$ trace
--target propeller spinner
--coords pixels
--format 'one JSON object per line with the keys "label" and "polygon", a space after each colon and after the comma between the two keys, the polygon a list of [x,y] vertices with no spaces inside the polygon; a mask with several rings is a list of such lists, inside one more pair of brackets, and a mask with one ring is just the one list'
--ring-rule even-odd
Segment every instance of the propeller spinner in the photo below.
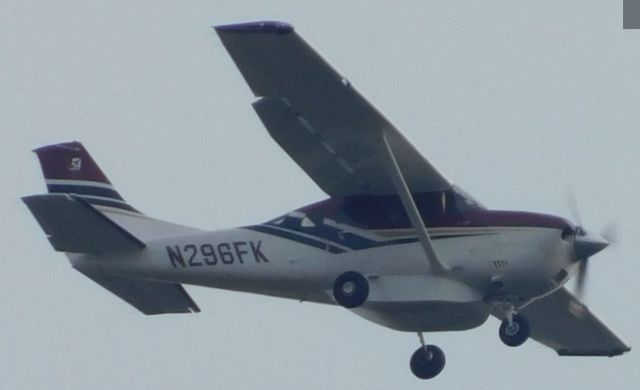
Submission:
{"label": "propeller spinner", "polygon": [[583,298],[587,275],[589,257],[601,251],[609,246],[609,242],[599,235],[587,233],[583,228],[578,228],[574,237],[574,248],[576,255],[580,261],[578,271],[576,278],[576,293],[578,297]]}
{"label": "propeller spinner", "polygon": [[616,226],[612,225],[605,229],[602,234],[596,234],[586,231],[582,226],[582,222],[576,197],[572,190],[569,197],[569,208],[574,219],[578,223],[578,227],[575,231],[574,236],[574,249],[576,256],[579,260],[578,271],[576,278],[576,293],[581,299],[584,295],[585,286],[586,282],[589,258],[603,250],[616,240],[617,232]]}

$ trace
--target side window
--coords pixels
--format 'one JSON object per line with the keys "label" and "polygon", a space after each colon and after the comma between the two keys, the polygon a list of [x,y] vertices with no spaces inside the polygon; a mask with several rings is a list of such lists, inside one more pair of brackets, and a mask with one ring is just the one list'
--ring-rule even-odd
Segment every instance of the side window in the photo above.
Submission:
{"label": "side window", "polygon": [[300,226],[304,228],[309,228],[314,227],[316,226],[314,222],[308,217],[305,216],[301,221]]}

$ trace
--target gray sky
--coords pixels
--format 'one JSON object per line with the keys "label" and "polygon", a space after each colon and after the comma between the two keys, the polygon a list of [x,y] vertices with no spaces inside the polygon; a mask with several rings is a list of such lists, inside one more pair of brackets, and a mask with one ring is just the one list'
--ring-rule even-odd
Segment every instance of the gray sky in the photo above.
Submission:
{"label": "gray sky", "polygon": [[210,229],[260,222],[325,196],[269,137],[250,107],[253,97],[210,25],[264,19],[286,20],[373,103],[445,174],[491,208],[531,210],[568,216],[567,187],[574,186],[586,227],[597,230],[616,220],[622,232],[621,244],[592,258],[586,304],[631,345],[640,349],[640,265],[635,244],[640,233],[638,160],[640,109],[640,31],[622,30],[622,1],[454,1],[417,1],[383,5],[371,2],[276,2],[246,1],[138,2],[6,1],[0,5],[0,131],[3,162],[0,168],[0,234],[2,246],[0,337],[0,388],[135,389],[291,388],[320,389],[454,388],[529,389],[565,387],[623,389],[640,383],[640,356],[636,350],[620,358],[561,358],[533,341],[513,350],[499,343],[495,318],[475,330],[426,335],[446,351],[448,367],[430,384],[413,378],[407,360],[418,344],[416,335],[389,330],[349,314],[345,309],[187,286],[202,310],[201,314],[146,317],[70,268],[64,256],[54,252],[19,197],[45,191],[37,160],[29,150],[50,143],[81,140],[126,199],[150,216]]}

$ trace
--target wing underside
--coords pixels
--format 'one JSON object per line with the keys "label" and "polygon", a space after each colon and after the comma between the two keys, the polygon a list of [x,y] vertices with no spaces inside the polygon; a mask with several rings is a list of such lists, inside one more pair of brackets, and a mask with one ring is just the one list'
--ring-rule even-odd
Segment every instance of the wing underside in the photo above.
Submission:
{"label": "wing underside", "polygon": [[521,312],[530,322],[532,338],[546,346],[555,350],[560,356],[613,356],[620,355],[630,350],[629,346],[616,335],[603,323],[583,304],[565,288],[561,288],[552,294],[534,302],[524,308]]}
{"label": "wing underside", "polygon": [[385,136],[398,159],[398,163],[412,192],[427,192],[448,190],[452,186],[382,114],[355,90],[348,81],[339,74],[286,24],[269,22],[215,27],[218,35],[253,92],[259,99],[252,105],[272,137],[313,180],[329,195],[334,196],[396,194],[389,172],[384,141]]}

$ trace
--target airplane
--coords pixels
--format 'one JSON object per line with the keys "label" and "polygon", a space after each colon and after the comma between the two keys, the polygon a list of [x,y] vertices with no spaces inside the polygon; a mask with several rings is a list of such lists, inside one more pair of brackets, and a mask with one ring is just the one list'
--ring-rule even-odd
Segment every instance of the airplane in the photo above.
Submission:
{"label": "airplane", "polygon": [[341,306],[357,315],[393,330],[417,333],[420,345],[410,358],[410,370],[418,379],[432,379],[444,369],[445,355],[439,347],[426,343],[422,333],[467,330],[483,325],[491,315],[500,320],[499,337],[506,346],[517,347],[530,338],[556,351],[561,356],[618,356],[631,349],[564,286],[574,275],[582,287],[588,259],[609,245],[608,239],[562,217],[529,212],[489,210],[438,171],[386,118],[320,56],[287,23],[267,21],[214,26],[216,32],[256,98],[252,105],[271,137],[329,197],[324,200],[297,209],[263,223],[216,231],[205,231],[148,217],[123,199],[81,143],[73,141],[35,148],[49,192],[22,198],[56,251],[64,252],[74,268],[146,315],[201,311],[182,286],[189,284]]}

